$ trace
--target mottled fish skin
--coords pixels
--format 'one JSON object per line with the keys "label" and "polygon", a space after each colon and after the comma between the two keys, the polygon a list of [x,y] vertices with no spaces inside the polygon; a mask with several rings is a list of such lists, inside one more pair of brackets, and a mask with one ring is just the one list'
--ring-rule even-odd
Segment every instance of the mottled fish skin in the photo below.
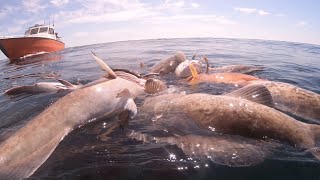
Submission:
{"label": "mottled fish skin", "polygon": [[221,73],[205,74],[201,73],[203,74],[199,74],[197,78],[192,81],[192,83],[199,82],[221,83],[234,84],[242,86],[248,85],[250,82],[251,81],[260,80],[259,78],[249,75],[238,73]]}
{"label": "mottled fish skin", "polygon": [[168,58],[164,59],[152,67],[150,72],[153,73],[161,73],[159,74],[164,75],[175,71],[176,67],[182,62],[185,61],[185,56],[183,52],[179,51],[175,54],[175,55]]}
{"label": "mottled fish skin", "polygon": [[306,148],[310,148],[315,146],[315,139],[320,136],[319,126],[300,122],[285,114],[272,108],[243,99],[233,97],[204,94],[200,94],[178,95],[171,94],[159,96],[154,99],[150,98],[140,109],[140,111],[149,114],[161,113],[162,117],[161,119],[178,114],[184,114],[195,122],[200,128],[209,129],[209,127],[213,128],[217,132],[236,135],[239,135],[252,138],[264,139],[266,137],[286,142],[294,146]]}
{"label": "mottled fish skin", "polygon": [[268,89],[272,95],[276,108],[282,111],[291,113],[296,116],[298,116],[315,123],[320,124],[320,95],[311,91],[306,90],[287,83],[280,82],[264,81],[253,81],[249,84],[259,84],[263,85],[268,88]]}
{"label": "mottled fish skin", "polygon": [[238,65],[226,65],[228,66],[214,67],[209,68],[209,73],[236,73],[249,74],[254,72],[261,71],[265,68],[257,66]]}
{"label": "mottled fish skin", "polygon": [[126,88],[130,90],[133,98],[144,92],[143,87],[137,85],[137,84],[121,78],[117,78],[112,80],[107,81],[94,85],[79,89],[67,95],[60,99],[33,119],[13,135],[4,141],[0,146],[0,179],[19,179],[28,177],[47,159],[58,144],[70,131],[91,121],[95,118],[112,116],[123,111],[124,107],[128,101],[128,97],[123,98],[119,97],[116,97],[119,92]]}

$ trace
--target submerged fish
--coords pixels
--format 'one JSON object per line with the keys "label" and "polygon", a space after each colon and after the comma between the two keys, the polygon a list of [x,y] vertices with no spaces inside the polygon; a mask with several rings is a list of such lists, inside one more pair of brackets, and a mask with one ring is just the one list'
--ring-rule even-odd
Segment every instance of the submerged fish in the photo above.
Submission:
{"label": "submerged fish", "polygon": [[[171,128],[172,127],[179,131],[191,133],[196,131],[191,129],[209,129],[219,133],[238,135],[250,138],[261,139],[269,138],[281,141],[289,144],[295,147],[304,148],[308,149],[317,159],[320,159],[320,150],[317,146],[315,141],[320,139],[320,125],[309,124],[298,121],[287,115],[270,107],[251,101],[257,98],[262,94],[266,95],[269,93],[261,93],[258,91],[251,91],[250,88],[258,88],[254,85],[245,87],[227,95],[212,95],[199,93],[186,95],[180,94],[172,94],[159,96],[152,98],[146,99],[144,105],[138,110],[147,118],[152,119],[153,115],[159,117],[156,122]],[[262,96],[263,102],[272,102],[266,100],[272,96]],[[263,89],[267,89],[263,86],[259,85]],[[251,97],[250,101],[245,98]],[[189,125],[195,126],[190,129]],[[187,120],[194,122],[194,125]],[[246,94],[247,91],[251,93]]]}
{"label": "submerged fish", "polygon": [[274,149],[281,146],[280,144],[273,142],[269,142],[232,135],[221,135],[217,134],[213,135],[190,135],[180,136],[178,135],[166,137],[156,137],[138,132],[134,131],[128,135],[130,137],[137,140],[141,140],[145,143],[152,143],[154,142],[159,144],[168,143],[166,144],[176,145],[190,158],[195,159],[206,160],[210,160],[217,164],[225,165],[233,167],[242,167],[256,165],[264,161],[268,156],[272,155]]}
{"label": "submerged fish", "polygon": [[76,90],[65,96],[57,101],[37,116],[32,119],[23,127],[10,137],[0,144],[0,179],[20,179],[28,177],[34,173],[47,159],[52,153],[62,139],[74,129],[102,117],[108,117],[118,115],[120,120],[133,118],[137,112],[133,98],[140,94],[144,93],[145,87],[135,82],[119,77],[100,59],[94,55],[94,57],[101,67],[108,72],[107,80],[102,80],[92,83]]}

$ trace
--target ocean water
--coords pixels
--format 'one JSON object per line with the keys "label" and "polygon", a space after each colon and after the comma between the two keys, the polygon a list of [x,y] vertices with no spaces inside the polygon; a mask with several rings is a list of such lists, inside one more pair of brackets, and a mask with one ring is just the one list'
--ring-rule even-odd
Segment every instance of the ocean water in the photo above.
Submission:
{"label": "ocean water", "polygon": [[[13,133],[54,102],[65,95],[65,93],[51,93],[15,98],[10,98],[2,94],[5,90],[18,85],[26,85],[38,82],[51,81],[58,77],[74,83],[78,81],[85,84],[101,77],[104,73],[92,58],[90,52],[93,51],[113,68],[124,68],[141,72],[147,72],[139,67],[140,61],[151,66],[163,58],[173,55],[178,50],[183,51],[186,55],[190,59],[195,52],[208,57],[211,66],[218,66],[238,64],[247,65],[258,65],[266,68],[262,71],[252,74],[264,79],[289,83],[320,94],[320,46],[307,44],[275,41],[237,39],[193,38],[191,39],[165,39],[130,41],[99,44],[70,48],[64,50],[60,52],[29,57],[22,61],[11,63],[6,59],[0,61],[0,141],[2,141]],[[109,122],[109,119],[104,119],[75,130],[64,139],[45,163],[32,175],[30,179],[166,179],[314,179],[320,179],[320,162],[311,155],[303,150],[288,146],[281,150],[276,151],[261,164],[248,167],[230,167],[217,164],[207,160],[189,161],[182,151],[176,145],[149,143],[145,143],[127,136],[137,127],[135,122],[130,122],[127,127],[114,129],[110,134],[106,135],[108,131],[104,124]],[[204,92],[214,94],[222,94],[225,86],[216,86],[203,83],[199,87],[187,92]],[[170,84],[174,85],[178,82],[169,75],[165,80]],[[184,167],[181,171],[180,167]]]}

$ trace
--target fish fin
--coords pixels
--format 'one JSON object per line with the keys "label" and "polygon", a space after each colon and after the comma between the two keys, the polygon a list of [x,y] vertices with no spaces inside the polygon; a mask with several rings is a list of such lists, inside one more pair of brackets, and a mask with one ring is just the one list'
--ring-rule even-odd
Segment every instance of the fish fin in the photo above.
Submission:
{"label": "fish fin", "polygon": [[96,61],[100,66],[103,70],[107,72],[108,76],[109,77],[114,79],[117,78],[116,74],[114,72],[103,60],[96,56],[96,54],[95,54],[92,52],[91,51],[92,55]]}
{"label": "fish fin", "polygon": [[197,53],[196,51],[192,57],[192,60],[196,60],[197,56],[198,56]]}
{"label": "fish fin", "polygon": [[320,148],[319,147],[316,147],[312,148],[308,149],[308,150],[316,159],[320,160]]}
{"label": "fish fin", "polygon": [[52,139],[45,145],[40,147],[35,151],[33,153],[17,162],[12,163],[8,164],[1,164],[0,167],[0,179],[8,179],[13,180],[26,178],[32,175],[49,157],[62,139],[65,135],[66,134],[65,132],[61,132]]}
{"label": "fish fin", "polygon": [[246,99],[247,100],[265,105],[273,108],[274,106],[274,104],[272,96],[268,89],[265,86],[261,85],[249,85],[244,87],[230,93],[226,94],[226,96],[230,96],[242,99]]}
{"label": "fish fin", "polygon": [[57,79],[60,83],[64,85],[68,88],[69,88],[73,89],[77,87],[77,86],[71,83],[66,80],[61,79]]}
{"label": "fish fin", "polygon": [[150,70],[150,66],[149,68],[145,63],[141,61],[140,64],[140,68],[144,68],[145,69]]}
{"label": "fish fin", "polygon": [[133,99],[131,98],[130,97],[127,101],[126,105],[124,107],[125,111],[127,111],[128,115],[127,119],[130,120],[128,119],[132,119],[136,116],[137,112],[137,107]]}
{"label": "fish fin", "polygon": [[209,62],[206,56],[203,56],[202,61],[203,59],[206,63],[206,74],[208,74],[209,70]]}
{"label": "fish fin", "polygon": [[151,79],[147,79],[145,83],[145,92],[150,94],[154,94],[162,91],[166,89],[167,89],[167,87],[165,83],[157,79],[155,79],[149,78]]}
{"label": "fish fin", "polygon": [[34,92],[33,92],[35,87],[32,85],[27,85],[25,86],[19,86],[11,88],[5,91],[4,94],[11,96],[14,96],[22,94],[34,94]]}
{"label": "fish fin", "polygon": [[193,65],[194,64],[190,63],[189,66],[190,71],[192,75],[193,76],[191,76],[186,79],[189,83],[193,85],[193,84],[197,84],[198,82],[198,78],[199,76],[197,70]]}
{"label": "fish fin", "polygon": [[249,166],[256,165],[264,161],[268,156],[272,154],[273,149],[279,145],[275,144],[257,140],[249,140],[251,139],[236,136],[232,137],[228,136],[205,136],[187,135],[189,136],[171,137],[168,141],[169,143],[174,144],[181,148],[186,155],[192,158],[199,158],[203,160],[209,159],[215,163],[228,166],[235,167],[244,167]]}
{"label": "fish fin", "polygon": [[117,95],[116,98],[124,97],[125,98],[130,98],[131,97],[131,93],[129,89],[125,88],[126,89],[122,89]]}

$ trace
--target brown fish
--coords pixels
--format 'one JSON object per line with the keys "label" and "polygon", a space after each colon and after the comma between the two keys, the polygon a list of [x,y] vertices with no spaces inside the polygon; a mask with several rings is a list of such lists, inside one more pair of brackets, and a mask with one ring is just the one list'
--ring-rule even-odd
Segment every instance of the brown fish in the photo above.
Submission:
{"label": "brown fish", "polygon": [[20,179],[28,177],[34,173],[47,159],[52,153],[62,139],[74,129],[91,122],[99,118],[119,115],[120,120],[126,119],[134,117],[137,111],[133,98],[144,93],[145,87],[134,81],[129,80],[119,77],[99,58],[93,54],[95,59],[108,74],[108,78],[104,78],[78,89],[63,97],[35,117],[10,137],[0,144],[0,179]]}
{"label": "brown fish", "polygon": [[[160,117],[156,122],[166,123],[175,125],[179,120],[180,130],[187,129],[184,124],[189,124],[186,119],[190,119],[195,123],[198,128],[205,129],[210,129],[220,133],[245,136],[249,138],[262,139],[269,138],[288,143],[295,147],[306,148],[318,159],[320,159],[320,150],[317,146],[315,141],[320,139],[320,125],[309,124],[298,121],[287,115],[270,107],[238,97],[258,97],[260,93],[256,91],[254,94],[242,94],[246,91],[239,89],[240,93],[232,93],[228,95],[212,95],[199,93],[186,95],[178,94],[172,94],[159,96],[152,98],[146,100],[143,106],[139,109],[139,113],[143,113],[147,116],[155,116]],[[247,86],[247,92],[253,86]]]}
{"label": "brown fish", "polygon": [[273,98],[275,104],[275,108],[285,112],[289,112],[294,115],[298,116],[313,122],[320,124],[320,95],[316,93],[297,87],[287,83],[280,82],[276,82],[264,80],[253,76],[235,73],[217,73],[206,75],[208,74],[198,74],[191,63],[190,68],[194,75],[188,79],[190,83],[195,84],[199,82],[225,83],[234,84],[242,86],[253,84],[258,84],[263,85],[268,88]]}
{"label": "brown fish", "polygon": [[183,52],[179,51],[175,54],[175,55],[164,59],[155,65],[151,68],[151,73],[159,73],[160,75],[164,75],[175,71],[176,67],[182,62],[185,61],[185,56]]}

